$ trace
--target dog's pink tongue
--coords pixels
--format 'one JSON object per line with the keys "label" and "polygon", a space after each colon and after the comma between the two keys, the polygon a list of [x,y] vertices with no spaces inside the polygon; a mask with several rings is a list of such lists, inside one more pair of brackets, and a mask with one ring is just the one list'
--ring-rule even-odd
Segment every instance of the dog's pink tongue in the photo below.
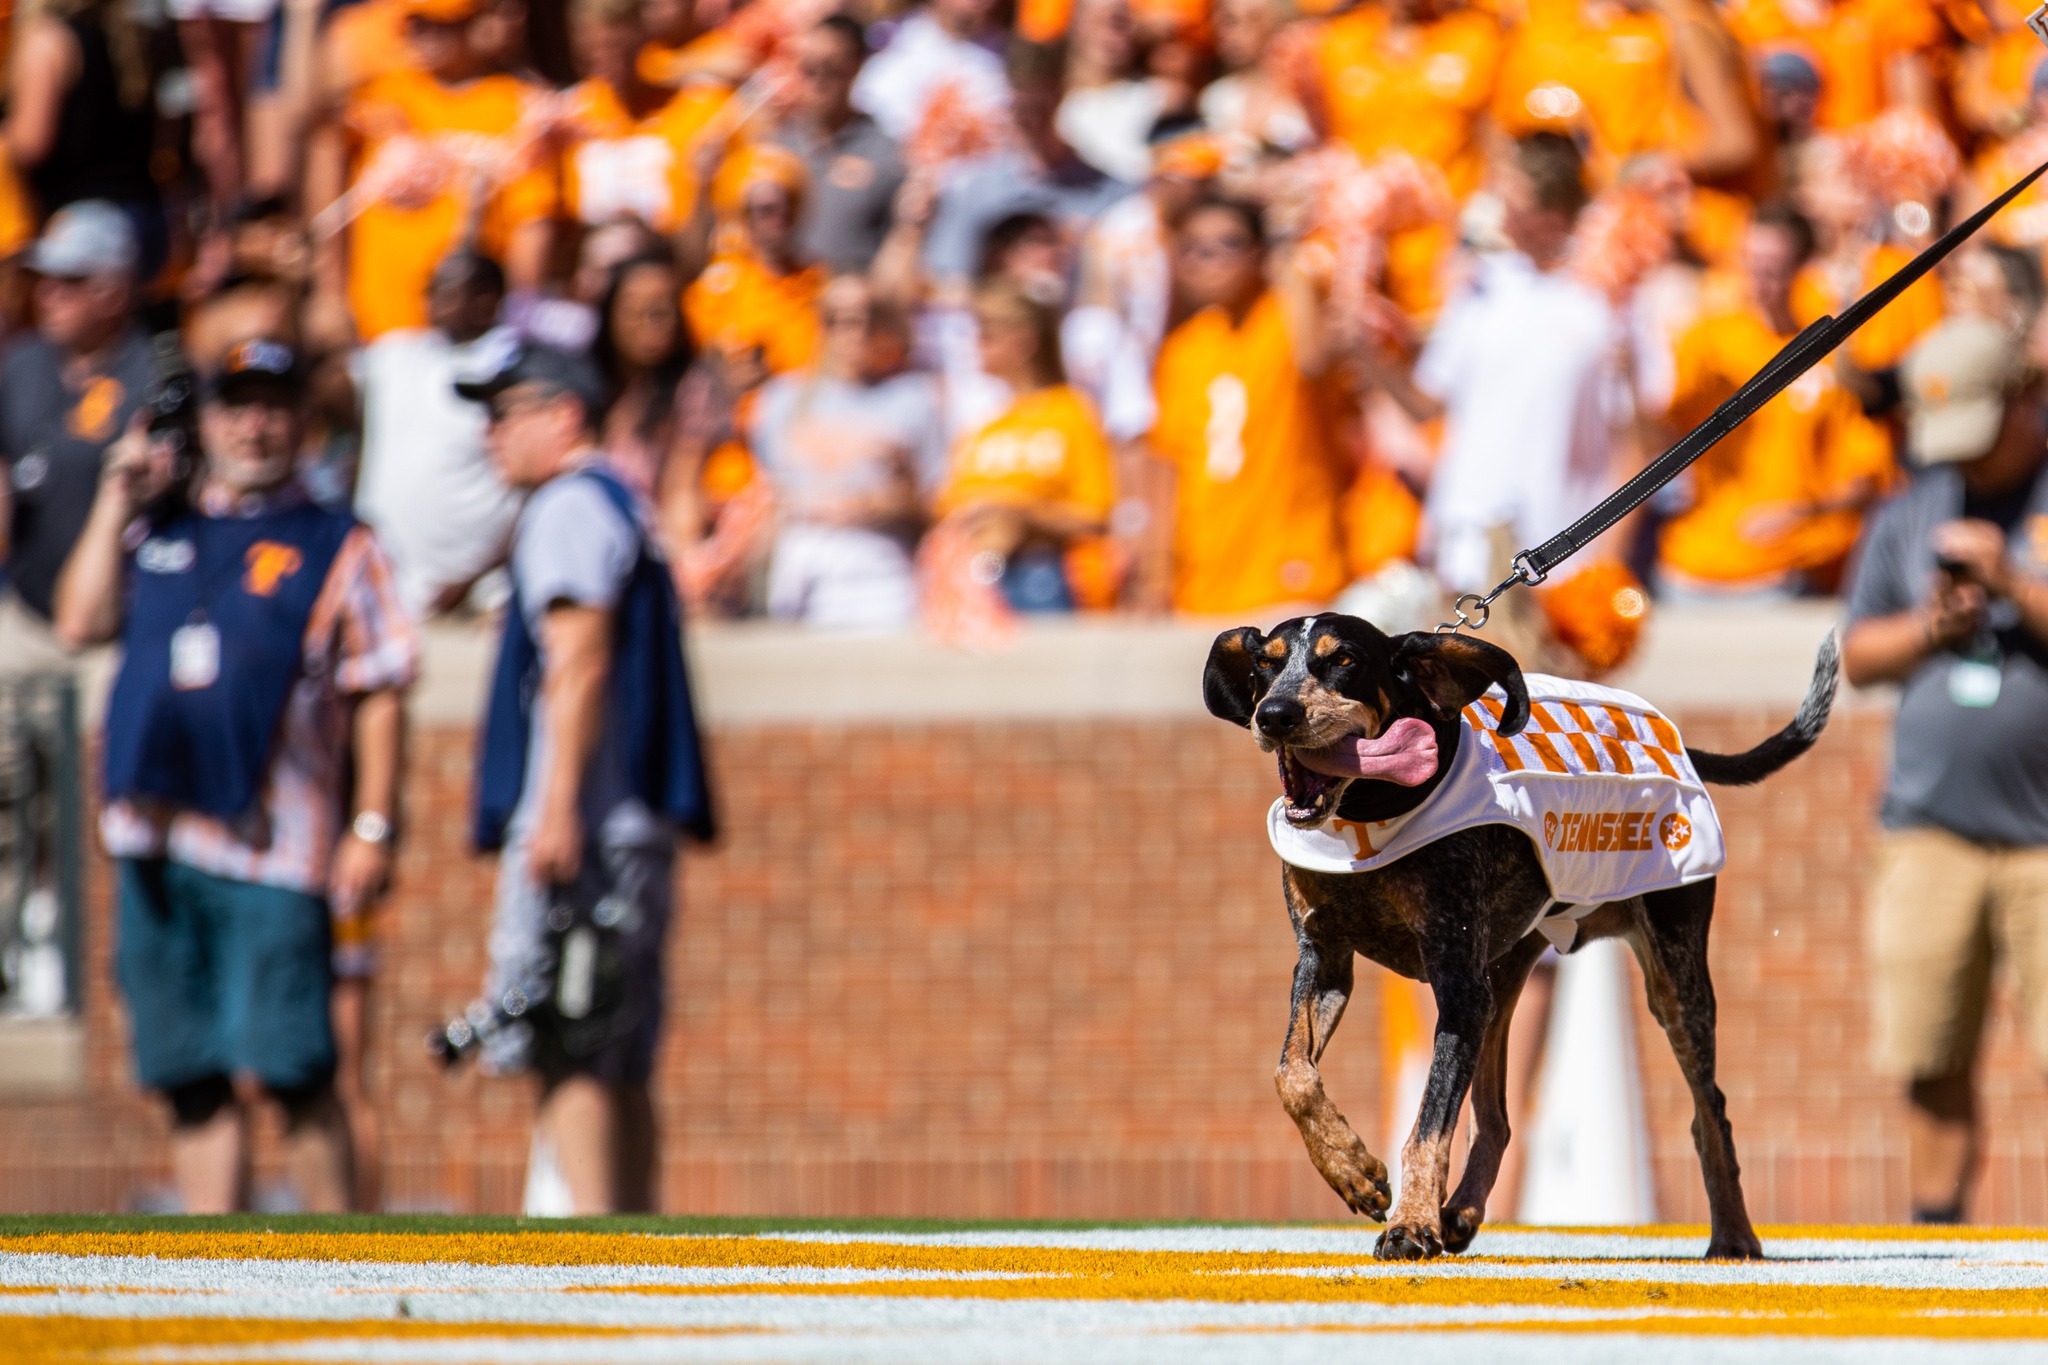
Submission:
{"label": "dog's pink tongue", "polygon": [[1427,781],[1437,771],[1438,751],[1435,732],[1427,722],[1410,716],[1398,719],[1375,739],[1352,738],[1315,750],[1293,749],[1295,759],[1310,770],[1331,776],[1376,779],[1412,787]]}

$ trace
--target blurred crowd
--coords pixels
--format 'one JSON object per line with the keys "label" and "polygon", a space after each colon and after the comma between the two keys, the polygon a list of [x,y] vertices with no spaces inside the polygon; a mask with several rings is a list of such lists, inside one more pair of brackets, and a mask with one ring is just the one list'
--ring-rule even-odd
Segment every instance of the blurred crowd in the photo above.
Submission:
{"label": "blurred crowd", "polygon": [[[1490,585],[1507,555],[1552,533],[1715,405],[1809,321],[1847,305],[1960,215],[2048,156],[2048,57],[2010,0],[1019,0],[937,0],[902,10],[873,0],[196,0],[41,0],[13,16],[0,188],[1,314],[20,340],[0,374],[0,455],[9,464],[8,605],[47,620],[53,578],[84,520],[100,455],[167,364],[206,369],[240,339],[282,337],[312,359],[306,481],[377,528],[414,614],[495,608],[517,499],[485,458],[483,416],[450,389],[524,339],[591,355],[610,386],[602,445],[654,517],[690,609],[866,629],[924,624],[963,644],[1000,638],[1019,613],[1117,608],[1232,616],[1369,589],[1384,615],[1418,563],[1453,591]],[[1899,360],[1944,315],[1989,317],[2032,348],[2048,194],[2034,189],[1972,246],[1772,403],[1543,598],[1549,631],[1595,670],[1619,658],[1653,595],[1748,598],[1834,591],[1865,511],[1902,477]],[[67,208],[91,233],[30,251]]]}

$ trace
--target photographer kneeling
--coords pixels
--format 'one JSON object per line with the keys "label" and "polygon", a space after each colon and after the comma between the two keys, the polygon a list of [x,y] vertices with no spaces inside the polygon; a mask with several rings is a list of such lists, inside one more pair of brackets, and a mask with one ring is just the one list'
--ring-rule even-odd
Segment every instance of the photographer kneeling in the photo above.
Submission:
{"label": "photographer kneeling", "polygon": [[203,383],[196,430],[202,461],[185,496],[181,433],[152,431],[140,418],[111,451],[87,524],[57,583],[55,627],[73,647],[119,638],[124,657],[105,712],[103,841],[117,861],[117,975],[131,1011],[138,1076],[171,1104],[173,1175],[185,1212],[231,1211],[248,1203],[248,1110],[261,1094],[283,1105],[299,1201],[311,1211],[346,1211],[351,1173],[347,1121],[334,1093],[335,1044],[330,1015],[332,916],[358,914],[387,884],[403,732],[402,692],[417,672],[417,643],[394,590],[392,569],[368,528],[314,504],[295,476],[302,433],[303,378],[297,354],[282,342],[257,340],[236,345]]}
{"label": "photographer kneeling", "polygon": [[[565,1202],[577,1214],[652,1210],[656,1133],[648,1088],[662,1017],[662,948],[670,916],[678,835],[711,836],[712,810],[683,661],[680,610],[648,513],[614,473],[595,436],[607,399],[603,381],[587,359],[529,345],[489,379],[455,386],[463,397],[489,405],[489,451],[507,485],[529,493],[515,526],[510,564],[513,587],[480,753],[476,839],[481,848],[503,848],[487,997],[519,1024],[499,1035],[509,1046],[486,1044],[486,1063],[499,1071],[530,1065],[542,1082],[535,1157],[542,1170],[552,1161],[568,1198],[529,1200],[534,1212]],[[529,1173],[529,1195],[549,1184]]]}
{"label": "photographer kneeling", "polygon": [[1902,684],[1871,911],[1879,1063],[1908,1087],[1909,1184],[1916,1222],[1960,1222],[1979,1143],[1972,1075],[1985,1017],[1994,953],[2007,959],[2020,983],[2025,1026],[2038,1060],[2048,1065],[2048,457],[2048,384],[2026,366],[2018,338],[1988,320],[1958,317],[1927,333],[1901,364],[1916,479],[1875,515],[1858,553],[1842,657],[1850,682]]}

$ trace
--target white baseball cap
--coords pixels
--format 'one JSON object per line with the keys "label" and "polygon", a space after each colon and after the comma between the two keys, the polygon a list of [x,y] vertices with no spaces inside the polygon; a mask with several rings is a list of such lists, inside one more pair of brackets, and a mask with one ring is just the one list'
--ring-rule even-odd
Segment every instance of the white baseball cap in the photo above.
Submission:
{"label": "white baseball cap", "polygon": [[42,275],[71,279],[136,270],[140,254],[136,232],[127,215],[112,202],[86,199],[64,207],[50,217],[41,236],[30,249],[27,260],[28,268]]}

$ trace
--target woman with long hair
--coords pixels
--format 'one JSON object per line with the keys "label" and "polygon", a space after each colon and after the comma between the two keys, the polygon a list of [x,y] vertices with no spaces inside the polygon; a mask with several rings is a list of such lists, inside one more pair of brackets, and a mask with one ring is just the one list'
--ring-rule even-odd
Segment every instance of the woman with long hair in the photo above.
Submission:
{"label": "woman with long hair", "polygon": [[741,486],[721,487],[715,506],[705,487],[707,469],[733,440],[733,396],[717,366],[698,364],[679,305],[682,275],[671,253],[665,247],[644,249],[614,266],[596,302],[598,328],[591,352],[614,394],[600,432],[614,470],[656,508],[657,528],[684,596],[695,607],[715,606],[749,553],[767,509]]}

